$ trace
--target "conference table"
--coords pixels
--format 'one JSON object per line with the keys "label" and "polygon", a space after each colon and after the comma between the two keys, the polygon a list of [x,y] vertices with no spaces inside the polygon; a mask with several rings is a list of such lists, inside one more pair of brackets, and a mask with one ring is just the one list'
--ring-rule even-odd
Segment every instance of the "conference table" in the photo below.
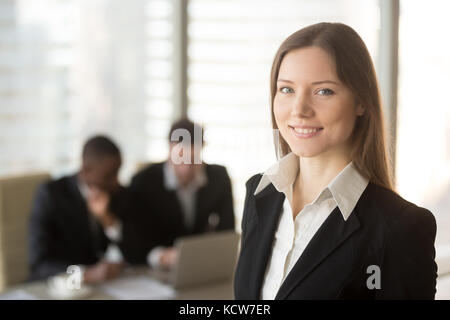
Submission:
{"label": "conference table", "polygon": [[[173,290],[173,295],[160,297],[157,292],[153,293],[153,297],[149,297],[141,296],[140,299],[162,299],[185,300],[230,300],[234,299],[233,292],[232,280],[222,281],[214,283],[210,283],[182,289]],[[49,294],[48,285],[46,281],[33,282],[16,285],[0,293],[0,299],[32,299],[55,300],[59,299]],[[117,280],[111,282],[125,281],[126,291],[131,287],[126,285],[126,281],[142,282],[143,279],[166,285],[168,287],[167,283],[168,275],[167,273],[150,270],[146,267],[140,267],[140,268],[129,270],[120,276]],[[92,300],[104,300],[133,299],[133,296],[124,296],[118,297],[118,295],[111,294],[111,290],[105,290],[108,283],[93,288],[91,294],[81,299]],[[450,299],[450,274],[438,277],[436,300],[446,300]],[[116,291],[121,289],[120,284],[115,286]]]}
{"label": "conference table", "polygon": [[[88,294],[80,297],[68,298],[69,299],[98,300],[128,300],[143,299],[200,300],[229,300],[233,299],[233,287],[231,279],[218,281],[213,283],[200,284],[186,288],[176,289],[172,288],[168,282],[170,275],[166,272],[162,271],[152,270],[147,267],[139,267],[125,270],[118,278],[96,286],[91,286]],[[58,297],[50,293],[48,281],[35,281],[37,282],[22,283],[9,288],[5,291],[0,293],[0,299],[37,299],[50,300],[67,299],[67,297]]]}

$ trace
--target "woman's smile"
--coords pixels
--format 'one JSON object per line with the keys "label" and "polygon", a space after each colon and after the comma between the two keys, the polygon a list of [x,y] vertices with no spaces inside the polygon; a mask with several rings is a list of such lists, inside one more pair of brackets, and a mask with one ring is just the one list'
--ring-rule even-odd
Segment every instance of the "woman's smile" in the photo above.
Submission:
{"label": "woman's smile", "polygon": [[320,134],[320,132],[324,129],[321,127],[299,127],[289,126],[289,129],[292,133],[296,137],[304,139],[305,138],[309,138],[314,137]]}

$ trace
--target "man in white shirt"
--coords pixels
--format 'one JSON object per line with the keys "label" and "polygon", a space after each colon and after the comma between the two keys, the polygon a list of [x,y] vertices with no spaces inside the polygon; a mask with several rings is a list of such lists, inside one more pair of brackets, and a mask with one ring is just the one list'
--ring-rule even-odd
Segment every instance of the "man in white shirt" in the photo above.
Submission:
{"label": "man in white shirt", "polygon": [[173,246],[176,239],[180,237],[218,230],[234,229],[234,214],[230,179],[225,168],[221,166],[206,164],[201,161],[201,153],[203,142],[202,127],[184,118],[172,125],[169,135],[169,157],[167,161],[151,165],[139,172],[133,179],[129,188],[132,206],[128,211],[133,212],[135,225],[140,229],[139,236],[140,240],[138,244],[140,252],[135,258],[134,263],[139,264],[147,263],[152,267],[171,268],[175,263],[177,254]]}

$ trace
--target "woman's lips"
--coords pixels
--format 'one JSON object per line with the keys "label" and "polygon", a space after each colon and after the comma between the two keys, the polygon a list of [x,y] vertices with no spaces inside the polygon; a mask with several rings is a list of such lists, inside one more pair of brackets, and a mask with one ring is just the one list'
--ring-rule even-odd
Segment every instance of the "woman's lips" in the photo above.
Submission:
{"label": "woman's lips", "polygon": [[289,128],[295,136],[299,137],[300,138],[309,138],[318,135],[323,129],[324,128],[318,127],[295,127],[289,126]]}

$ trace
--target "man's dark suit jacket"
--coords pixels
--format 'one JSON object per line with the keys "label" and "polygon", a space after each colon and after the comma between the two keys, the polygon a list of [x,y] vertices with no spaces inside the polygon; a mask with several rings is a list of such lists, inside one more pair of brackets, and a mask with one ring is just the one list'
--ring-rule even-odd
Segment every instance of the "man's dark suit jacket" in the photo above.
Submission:
{"label": "man's dark suit jacket", "polygon": [[[60,272],[64,272],[68,266],[73,264],[90,265],[98,262],[105,251],[109,242],[100,223],[93,219],[95,223],[91,222],[86,203],[79,190],[77,183],[77,176],[73,175],[45,183],[38,188],[30,216],[29,245],[30,280],[42,279]],[[120,189],[112,198],[111,207],[123,205],[120,195],[124,189]],[[122,251],[124,245],[118,244]],[[124,231],[128,230],[125,224]]]}
{"label": "man's dark suit jacket", "polygon": [[[172,246],[178,237],[203,233],[209,231],[214,231],[234,229],[234,216],[231,183],[225,167],[217,165],[211,165],[205,164],[205,169],[208,182],[196,192],[196,205],[194,225],[193,230],[187,230],[185,225],[183,212],[175,191],[166,189],[164,183],[163,162],[151,165],[141,171],[133,178],[129,188],[129,193],[131,197],[129,201],[132,205],[128,212],[133,214],[135,224],[139,229],[139,241],[134,248],[139,248],[139,252],[132,261],[136,264],[145,264],[147,255],[155,246]],[[215,229],[210,229],[209,218],[214,212],[220,219]]]}
{"label": "man's dark suit jacket", "polygon": [[[427,210],[408,202],[392,191],[369,182],[349,218],[345,222],[337,206],[332,212],[311,240],[281,286],[275,299],[433,299],[436,291],[437,270],[434,244],[436,232],[436,223],[432,214]],[[260,299],[264,276],[271,253],[274,238],[284,199],[284,194],[279,192],[271,184],[254,197],[254,192],[262,176],[256,174],[247,183],[247,192],[242,227],[241,250],[235,277],[235,298],[240,299]],[[375,284],[370,277],[376,273],[367,268],[372,265],[380,267],[381,289],[369,289],[366,283]]]}

